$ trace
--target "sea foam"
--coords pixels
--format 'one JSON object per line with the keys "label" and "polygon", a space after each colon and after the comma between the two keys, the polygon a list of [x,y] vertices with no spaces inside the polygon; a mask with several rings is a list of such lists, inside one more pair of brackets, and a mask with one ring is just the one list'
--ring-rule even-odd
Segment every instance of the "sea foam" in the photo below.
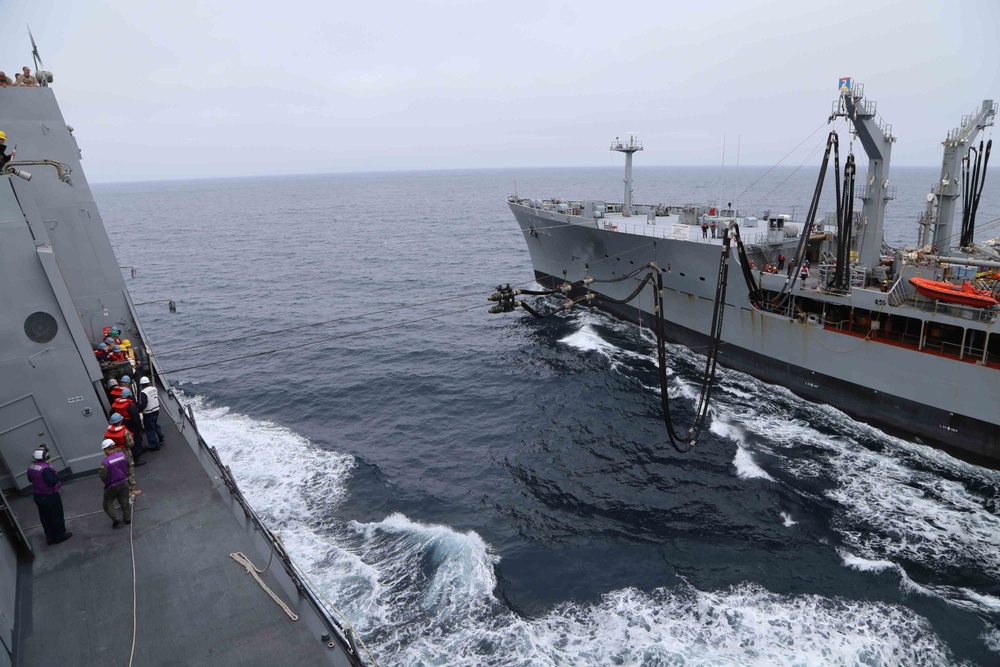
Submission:
{"label": "sea foam", "polygon": [[[924,619],[902,606],[866,601],[848,601],[809,595],[786,596],[749,584],[718,591],[700,591],[688,585],[645,592],[629,588],[609,592],[593,603],[562,603],[537,618],[524,618],[511,611],[495,596],[497,556],[477,533],[416,522],[397,512],[375,522],[337,521],[329,511],[345,498],[347,480],[356,463],[351,456],[322,450],[289,429],[234,413],[193,398],[202,433],[210,444],[217,446],[256,509],[279,531],[288,549],[322,594],[352,619],[383,664],[522,665],[686,664],[797,665],[806,664],[935,665],[950,663],[951,655]],[[325,471],[307,479],[296,473],[304,469]]]}

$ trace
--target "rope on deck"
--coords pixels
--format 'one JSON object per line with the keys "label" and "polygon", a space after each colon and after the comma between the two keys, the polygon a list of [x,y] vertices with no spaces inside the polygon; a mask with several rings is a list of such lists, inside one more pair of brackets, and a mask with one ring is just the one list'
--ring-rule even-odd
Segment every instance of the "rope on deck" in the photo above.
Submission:
{"label": "rope on deck", "polygon": [[[133,608],[133,620],[132,641],[129,662],[129,667],[133,666],[134,653],[136,644],[137,630],[137,611],[136,588],[136,571],[135,554],[133,536],[133,530],[135,515],[134,510],[132,513],[132,521],[129,525],[130,546],[132,565]],[[136,496],[130,494],[129,501],[130,506],[134,509]]]}
{"label": "rope on deck", "polygon": [[253,577],[264,591],[269,595],[276,604],[280,606],[283,610],[293,622],[298,620],[299,616],[294,613],[262,580],[259,575],[265,573],[270,565],[270,559],[267,567],[262,570],[256,568],[247,556],[241,552],[232,552],[230,557],[245,568],[247,573]]}

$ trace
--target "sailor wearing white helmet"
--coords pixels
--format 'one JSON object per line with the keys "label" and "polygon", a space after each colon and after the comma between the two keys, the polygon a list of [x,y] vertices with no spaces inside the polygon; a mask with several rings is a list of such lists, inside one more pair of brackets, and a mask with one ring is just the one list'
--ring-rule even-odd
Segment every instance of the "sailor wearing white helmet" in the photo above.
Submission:
{"label": "sailor wearing white helmet", "polygon": [[131,524],[132,512],[128,480],[129,476],[127,457],[123,451],[116,451],[117,446],[114,440],[109,438],[102,441],[102,449],[106,455],[99,469],[99,475],[104,484],[103,509],[113,521],[112,528],[120,528],[121,522],[117,516],[114,505],[116,501],[121,508],[123,521],[127,524]]}
{"label": "sailor wearing white helmet", "polygon": [[49,545],[62,542],[70,538],[72,533],[65,530],[64,513],[60,494],[61,482],[54,468],[48,463],[49,453],[46,445],[42,444],[34,450],[32,463],[27,470],[27,476],[32,488],[34,501],[38,509],[40,520]]}

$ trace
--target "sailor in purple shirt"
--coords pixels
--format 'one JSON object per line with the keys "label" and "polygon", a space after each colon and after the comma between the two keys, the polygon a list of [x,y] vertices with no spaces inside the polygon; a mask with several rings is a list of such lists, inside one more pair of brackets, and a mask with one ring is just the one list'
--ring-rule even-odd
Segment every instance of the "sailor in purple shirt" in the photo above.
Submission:
{"label": "sailor in purple shirt", "polygon": [[117,516],[114,504],[116,500],[122,511],[122,517],[125,524],[130,524],[132,519],[132,510],[128,485],[128,462],[125,453],[121,451],[114,451],[116,444],[112,439],[105,439],[102,443],[102,448],[106,456],[99,469],[99,475],[104,484],[104,492],[103,509],[113,521],[112,528],[119,528],[122,523]]}
{"label": "sailor in purple shirt", "polygon": [[41,523],[49,545],[62,542],[70,538],[72,533],[65,530],[64,512],[60,494],[61,482],[54,468],[48,463],[49,455],[47,447],[43,443],[33,452],[33,462],[27,470],[27,476],[32,486],[33,498],[38,510]]}

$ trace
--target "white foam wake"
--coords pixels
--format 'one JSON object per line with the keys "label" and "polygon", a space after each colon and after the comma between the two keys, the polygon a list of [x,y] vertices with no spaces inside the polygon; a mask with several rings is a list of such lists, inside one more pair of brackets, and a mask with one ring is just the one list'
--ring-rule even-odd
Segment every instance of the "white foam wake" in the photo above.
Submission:
{"label": "white foam wake", "polygon": [[774,478],[758,465],[750,451],[746,446],[743,435],[739,428],[730,421],[716,414],[710,425],[710,430],[717,435],[731,440],[737,443],[737,448],[733,463],[738,476],[742,479],[762,479],[774,482]]}
{"label": "white foam wake", "polygon": [[[967,464],[938,450],[893,438],[867,425],[855,421],[830,406],[814,406],[790,395],[768,404],[769,415],[760,410],[728,410],[722,397],[715,406],[740,434],[740,428],[766,443],[769,451],[781,460],[786,470],[801,480],[835,480],[836,486],[823,492],[841,508],[832,522],[857,559],[900,567],[903,587],[936,594],[959,606],[995,613],[990,604],[965,589],[912,583],[897,562],[911,561],[939,571],[971,567],[1000,579],[1000,518],[991,511],[991,499],[950,476],[962,479],[988,490],[1000,491],[1000,474]],[[802,412],[815,414],[817,424],[833,425],[840,434],[831,436],[807,421],[784,414],[783,403],[794,405]],[[907,462],[915,459],[931,469],[942,470],[949,476],[914,468]],[[794,449],[807,446],[823,455],[795,456]],[[860,437],[877,441],[882,447],[874,449],[859,444]],[[748,464],[739,451],[735,463],[739,469]],[[845,559],[846,566],[857,567],[860,561]],[[758,382],[744,377],[745,384]]]}
{"label": "white foam wake", "polygon": [[210,444],[217,446],[256,509],[279,531],[290,552],[324,595],[343,609],[369,642],[381,664],[418,665],[638,665],[661,664],[710,665],[799,665],[808,664],[939,665],[951,662],[951,655],[924,619],[904,607],[874,602],[774,594],[752,584],[708,593],[689,586],[645,592],[629,589],[610,592],[594,603],[563,603],[537,619],[525,619],[512,612],[495,597],[497,557],[479,535],[413,521],[398,513],[379,521],[366,523],[335,520],[329,510],[342,500],[355,461],[350,456],[322,450],[289,429],[216,408],[194,398],[201,431]]}
{"label": "white foam wake", "polygon": [[559,340],[561,342],[582,351],[593,351],[607,354],[616,349],[614,346],[607,342],[598,335],[590,324],[584,324],[579,330]]}

